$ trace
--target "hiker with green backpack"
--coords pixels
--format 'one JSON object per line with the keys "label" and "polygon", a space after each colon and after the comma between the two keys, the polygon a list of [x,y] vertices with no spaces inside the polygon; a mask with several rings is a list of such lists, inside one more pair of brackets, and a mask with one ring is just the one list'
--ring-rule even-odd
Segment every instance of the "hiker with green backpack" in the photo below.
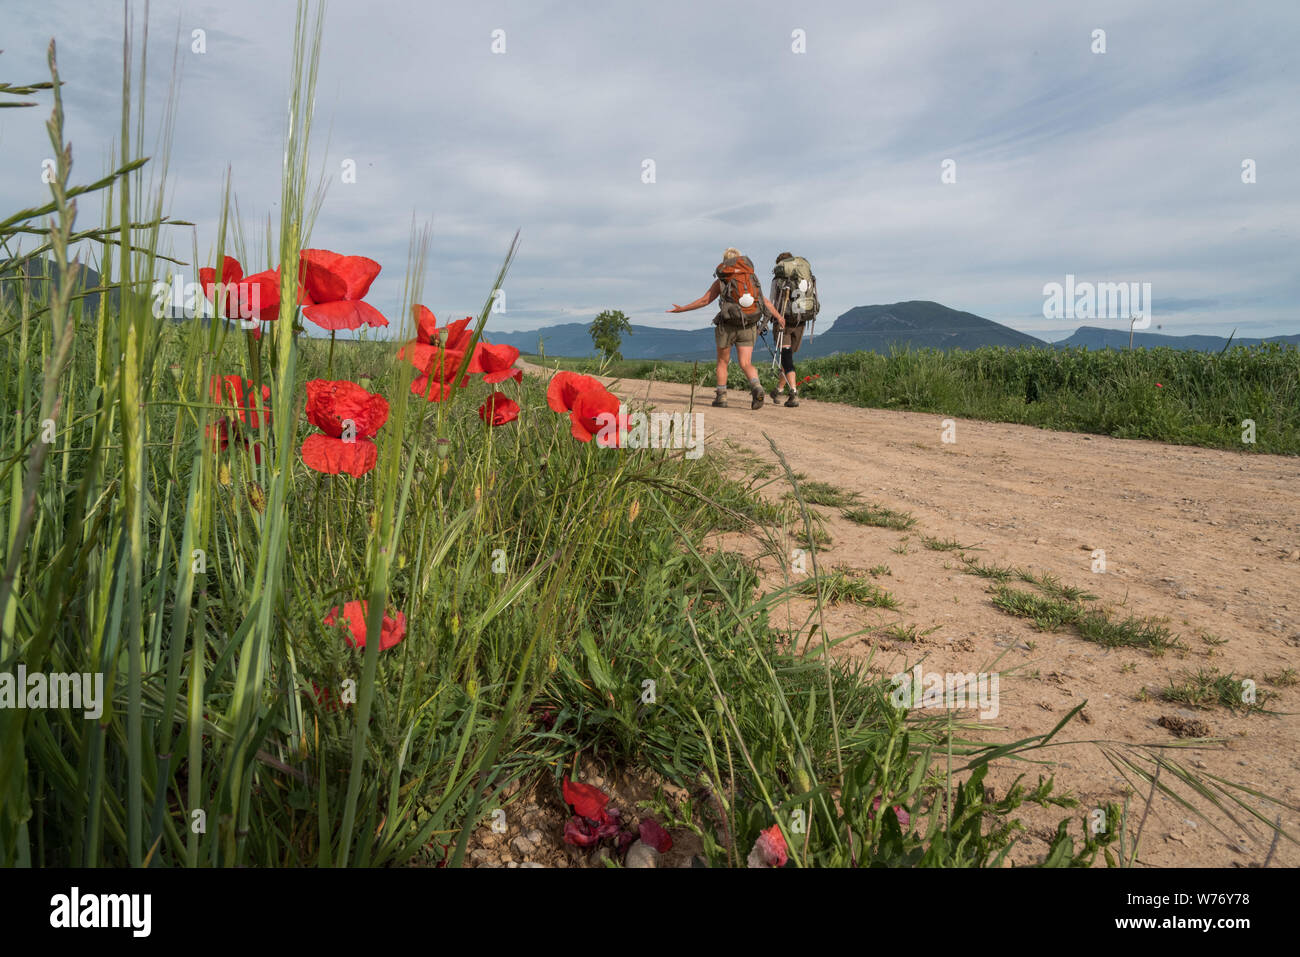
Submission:
{"label": "hiker with green backpack", "polygon": [[780,371],[777,384],[768,392],[774,403],[779,401],[779,397],[787,386],[790,393],[784,405],[789,408],[799,406],[796,372],[793,355],[800,347],[805,327],[812,324],[820,307],[817,296],[816,279],[806,258],[793,256],[790,252],[783,252],[776,258],[770,296],[782,310],[785,320],[779,335]]}
{"label": "hiker with green backpack", "polygon": [[764,405],[765,396],[758,373],[751,360],[759,324],[769,316],[783,326],[784,320],[779,310],[764,296],[751,260],[731,246],[724,253],[722,262],[715,270],[715,279],[704,296],[685,306],[674,305],[668,312],[676,313],[694,310],[720,299],[719,312],[714,318],[716,354],[716,391],[712,406],[727,407],[726,395],[731,348],[735,347],[738,361],[749,382],[752,400],[751,409],[759,409]]}

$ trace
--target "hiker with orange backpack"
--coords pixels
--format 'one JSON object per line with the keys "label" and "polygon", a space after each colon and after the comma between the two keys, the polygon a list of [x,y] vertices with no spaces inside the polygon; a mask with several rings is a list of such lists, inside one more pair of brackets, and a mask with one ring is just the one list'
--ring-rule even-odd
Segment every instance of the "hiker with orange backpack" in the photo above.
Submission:
{"label": "hiker with orange backpack", "polygon": [[784,320],[780,312],[763,293],[751,260],[732,246],[724,252],[722,263],[715,270],[715,280],[705,295],[685,306],[674,305],[668,312],[676,313],[694,310],[720,299],[719,312],[714,319],[717,363],[716,370],[716,391],[712,406],[725,408],[730,354],[734,344],[739,363],[749,382],[753,409],[762,408],[766,398],[758,373],[751,360],[758,326],[765,316],[770,316],[784,328]]}
{"label": "hiker with orange backpack", "polygon": [[780,304],[785,318],[780,339],[780,372],[777,383],[769,393],[774,403],[779,401],[780,394],[788,386],[790,393],[784,405],[789,408],[799,406],[796,374],[793,354],[799,350],[805,326],[811,326],[820,308],[816,290],[816,280],[806,259],[794,256],[789,252],[783,252],[776,257],[770,296]]}

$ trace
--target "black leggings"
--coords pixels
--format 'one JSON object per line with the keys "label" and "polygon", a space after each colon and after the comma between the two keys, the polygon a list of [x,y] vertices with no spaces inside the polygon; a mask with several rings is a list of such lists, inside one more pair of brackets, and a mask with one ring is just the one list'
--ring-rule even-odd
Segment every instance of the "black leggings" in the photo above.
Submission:
{"label": "black leggings", "polygon": [[795,367],[792,350],[787,347],[783,347],[780,353],[781,367],[785,373],[791,373],[795,371]]}

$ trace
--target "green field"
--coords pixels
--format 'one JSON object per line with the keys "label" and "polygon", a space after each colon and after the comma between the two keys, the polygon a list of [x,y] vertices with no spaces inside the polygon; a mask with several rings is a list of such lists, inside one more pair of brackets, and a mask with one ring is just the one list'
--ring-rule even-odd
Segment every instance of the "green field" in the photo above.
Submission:
{"label": "green field", "polygon": [[[1166,348],[1115,350],[982,348],[970,351],[901,351],[888,355],[862,351],[798,363],[798,377],[816,376],[799,387],[807,397],[871,408],[894,409],[992,421],[1023,423],[1044,428],[1254,452],[1300,454],[1300,349],[1273,343],[1247,347],[1230,347],[1223,355]],[[603,366],[599,360],[546,357],[545,364],[621,377],[714,385],[714,365],[707,357],[698,363],[628,360]],[[754,356],[766,386],[776,379],[760,348]],[[744,389],[744,376],[733,360],[729,386]],[[1249,422],[1254,422],[1254,442],[1243,441]]]}

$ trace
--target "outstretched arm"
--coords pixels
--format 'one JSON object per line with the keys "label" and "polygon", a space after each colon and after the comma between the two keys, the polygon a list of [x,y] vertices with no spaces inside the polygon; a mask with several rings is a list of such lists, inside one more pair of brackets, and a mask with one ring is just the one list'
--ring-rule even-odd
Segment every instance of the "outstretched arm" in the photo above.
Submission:
{"label": "outstretched arm", "polygon": [[677,313],[694,310],[702,307],[710,303],[716,299],[720,293],[719,282],[715,280],[705,295],[691,303],[681,306],[674,304],[672,308],[666,311],[672,313]]}

